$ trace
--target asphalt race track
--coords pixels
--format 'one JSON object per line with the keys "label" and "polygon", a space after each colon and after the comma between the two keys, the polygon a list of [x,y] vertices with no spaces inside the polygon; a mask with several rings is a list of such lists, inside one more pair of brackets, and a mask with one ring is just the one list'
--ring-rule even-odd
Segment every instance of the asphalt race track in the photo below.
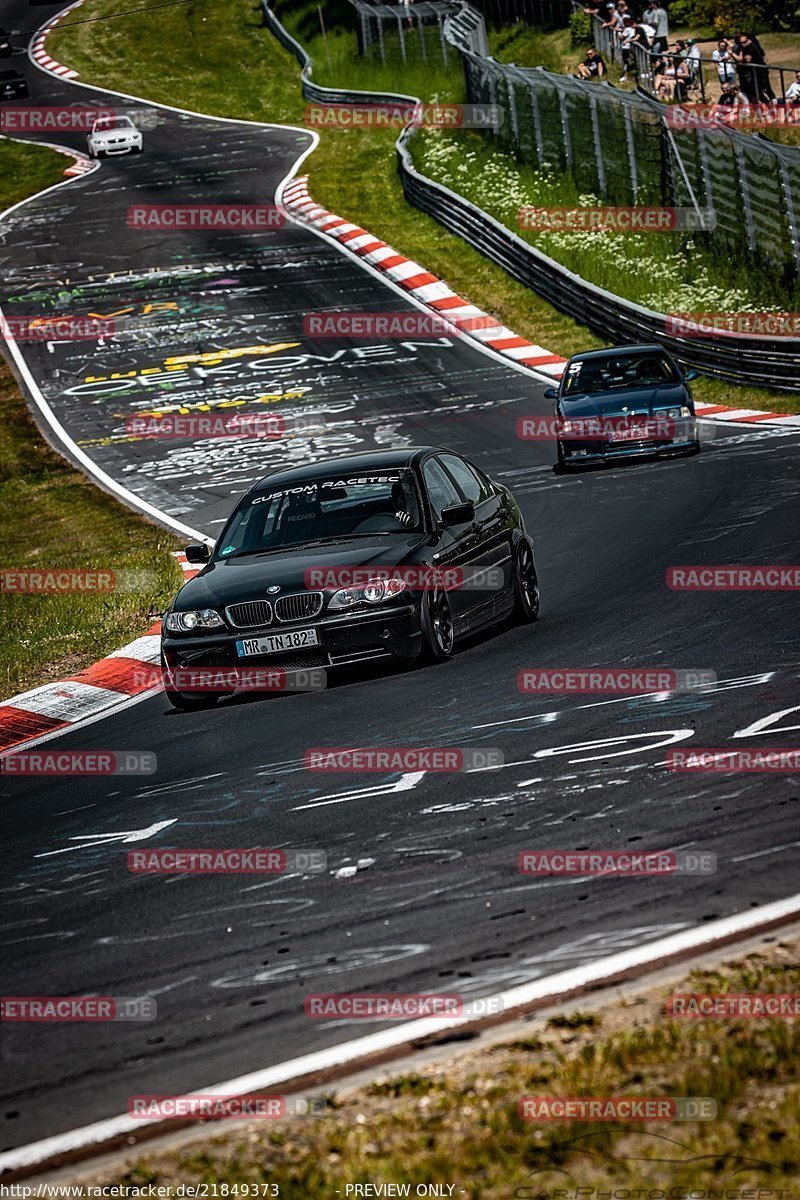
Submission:
{"label": "asphalt race track", "polygon": [[[2,1150],[125,1111],[130,1094],[183,1092],[372,1032],[373,1023],[309,1021],[302,1006],[307,992],[456,991],[475,998],[790,895],[796,890],[800,782],[795,775],[677,775],[664,768],[665,746],[785,748],[799,744],[797,593],[680,593],[665,587],[668,566],[699,563],[796,564],[800,523],[798,432],[720,425],[696,458],[615,467],[564,479],[553,473],[553,447],[516,438],[517,418],[551,411],[540,382],[459,339],[380,344],[308,339],[302,316],[319,310],[406,311],[410,303],[323,239],[292,223],[265,236],[141,233],[124,223],[129,205],[208,199],[267,203],[311,139],[304,133],[162,113],[140,156],[104,162],[99,170],[20,208],[0,229],[3,311],[125,312],[119,341],[25,346],[26,360],[68,436],[134,496],[212,537],[241,491],[273,465],[377,447],[438,443],[467,454],[516,493],[536,543],[543,607],[539,625],[496,632],[464,645],[451,662],[434,668],[340,676],[326,692],[227,702],[211,712],[178,714],[159,696],[52,741],[53,747],[153,750],[159,771],[147,779],[2,780],[5,843],[0,940],[6,994],[153,996],[159,1009],[155,1022],[8,1026],[2,1040]],[[161,443],[130,438],[127,418],[173,405],[212,411],[234,396],[285,414],[324,417],[324,432],[277,442]],[[143,831],[141,846],[319,847],[328,855],[326,875],[135,877],[126,868],[129,831]],[[526,879],[515,868],[523,848],[701,849],[718,855],[716,875],[627,879]],[[719,683],[700,693],[620,697],[521,695],[516,676],[523,667],[591,665],[707,669]],[[431,746],[499,748],[506,765],[459,775],[313,775],[302,757],[311,746]],[[103,102],[103,95],[58,82],[16,54],[37,103]],[[6,5],[5,27],[29,30],[55,8]],[[165,359],[202,354],[202,370],[166,370]]]}

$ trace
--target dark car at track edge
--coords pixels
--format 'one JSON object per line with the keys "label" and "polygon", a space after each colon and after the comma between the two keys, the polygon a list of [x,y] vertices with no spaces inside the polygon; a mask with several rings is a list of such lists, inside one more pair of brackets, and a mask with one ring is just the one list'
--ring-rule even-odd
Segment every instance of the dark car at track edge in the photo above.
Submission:
{"label": "dark car at track edge", "polygon": [[691,369],[684,374],[670,354],[659,344],[646,344],[577,353],[567,363],[558,388],[547,388],[544,397],[556,400],[554,410],[560,435],[557,440],[558,468],[563,472],[582,466],[635,457],[696,454],[700,449],[695,408],[689,384],[699,373]]}
{"label": "dark car at track edge", "polygon": [[167,697],[176,708],[190,708],[211,702],[231,692],[195,693],[175,684],[191,668],[214,670],[268,665],[288,671],[344,667],[376,660],[406,664],[449,659],[458,640],[511,617],[523,623],[538,619],[539,591],[533,543],[512,493],[462,456],[446,449],[426,447],[368,452],[278,471],[258,481],[240,500],[212,550],[200,543],[187,547],[187,559],[204,568],[180,590],[162,621],[162,670]]}

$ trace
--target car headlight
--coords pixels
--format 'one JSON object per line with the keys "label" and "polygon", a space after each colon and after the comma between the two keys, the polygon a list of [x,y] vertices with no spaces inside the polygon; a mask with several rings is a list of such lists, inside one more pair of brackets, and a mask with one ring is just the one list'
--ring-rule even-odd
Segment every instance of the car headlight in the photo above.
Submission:
{"label": "car headlight", "polygon": [[379,579],[369,581],[363,585],[341,589],[334,593],[329,602],[328,610],[337,610],[350,608],[362,602],[370,604],[378,604],[393,598],[406,589],[405,581],[401,578],[391,578],[383,580]]}
{"label": "car headlight", "polygon": [[224,622],[217,612],[211,608],[203,610],[192,610],[180,612],[172,612],[167,615],[165,623],[166,629],[170,632],[191,632],[197,629],[215,629],[224,627]]}
{"label": "car headlight", "polygon": [[688,418],[692,416],[692,410],[687,406],[656,410],[656,416],[673,419]]}

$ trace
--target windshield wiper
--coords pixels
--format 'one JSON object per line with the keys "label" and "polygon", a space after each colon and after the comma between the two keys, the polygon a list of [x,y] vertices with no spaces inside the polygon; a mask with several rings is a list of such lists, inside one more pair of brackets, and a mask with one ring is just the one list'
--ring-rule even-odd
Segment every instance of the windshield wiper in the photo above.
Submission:
{"label": "windshield wiper", "polygon": [[267,547],[243,550],[236,551],[236,553],[220,556],[220,561],[226,561],[230,559],[247,556],[272,554],[287,548],[284,546],[276,546],[274,547]]}
{"label": "windshield wiper", "polygon": [[395,530],[391,531],[375,531],[349,534],[331,538],[319,538],[296,543],[290,543],[278,546],[241,550],[229,555],[222,556],[222,561],[241,557],[276,553],[286,551],[294,551],[320,545],[339,545],[353,540],[365,538],[374,538],[378,536],[393,536],[398,533],[418,533],[418,530]]}

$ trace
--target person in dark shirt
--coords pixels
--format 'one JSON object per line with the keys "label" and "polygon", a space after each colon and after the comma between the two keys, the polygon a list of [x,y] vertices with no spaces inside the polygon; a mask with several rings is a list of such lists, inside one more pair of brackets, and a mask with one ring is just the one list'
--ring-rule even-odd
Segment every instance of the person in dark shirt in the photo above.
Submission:
{"label": "person in dark shirt", "polygon": [[583,62],[578,65],[577,70],[576,77],[583,79],[596,79],[603,76],[606,70],[604,61],[594,48],[590,47]]}
{"label": "person in dark shirt", "polygon": [[769,80],[769,74],[763,49],[755,37],[745,34],[739,34],[736,39],[736,44],[730,55],[736,63],[740,89],[752,103],[775,101],[776,97]]}

